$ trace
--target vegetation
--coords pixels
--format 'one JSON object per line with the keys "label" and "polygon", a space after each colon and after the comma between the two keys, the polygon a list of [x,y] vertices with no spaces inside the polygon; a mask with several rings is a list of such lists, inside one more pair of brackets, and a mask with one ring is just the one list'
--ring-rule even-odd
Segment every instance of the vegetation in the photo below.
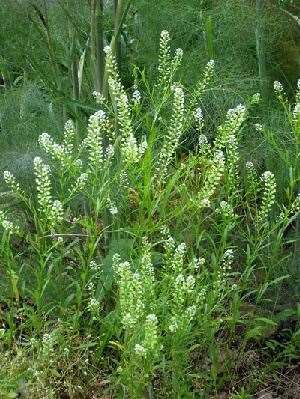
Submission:
{"label": "vegetation", "polygon": [[[255,7],[237,2],[197,2],[157,1],[150,10],[148,1],[85,2],[69,1],[63,2],[7,2],[1,13],[4,22],[9,14],[21,22],[13,27],[11,37],[1,31],[7,39],[1,61],[2,89],[0,101],[3,176],[0,215],[0,398],[250,398],[265,392],[296,398],[300,391],[295,383],[288,387],[276,376],[294,373],[297,381],[300,343],[299,273],[300,149],[300,81],[291,73],[279,82],[269,66],[276,39],[268,13],[275,12],[278,36],[285,17],[292,19],[296,26],[287,33],[292,47],[297,30],[297,7],[290,2],[274,4],[265,9],[259,0]],[[222,52],[233,34],[225,30],[242,7],[247,7],[245,26],[238,29],[248,39]],[[16,46],[30,19],[29,39],[22,38],[23,47]],[[172,41],[168,30],[157,33],[163,22],[174,35]],[[237,58],[247,50],[254,55],[252,59]],[[182,20],[169,18],[180,10],[184,10]],[[172,49],[180,42],[179,35],[184,37],[185,48]],[[152,18],[163,5],[156,26]],[[160,40],[147,42],[147,36]],[[203,41],[199,44],[199,25]],[[191,28],[183,30],[187,20]]]}

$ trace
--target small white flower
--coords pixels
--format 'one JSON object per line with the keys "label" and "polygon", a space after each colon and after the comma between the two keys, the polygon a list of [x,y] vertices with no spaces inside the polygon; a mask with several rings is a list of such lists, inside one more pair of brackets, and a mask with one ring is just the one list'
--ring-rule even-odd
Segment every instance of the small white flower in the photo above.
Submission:
{"label": "small white flower", "polygon": [[230,249],[226,250],[223,256],[223,258],[225,261],[229,261],[233,260],[234,256],[234,252],[233,249]]}
{"label": "small white flower", "polygon": [[139,344],[136,344],[134,348],[135,353],[141,356],[144,356],[146,353],[146,349],[144,348],[145,347]]}
{"label": "small white flower", "polygon": [[133,100],[137,103],[139,103],[141,100],[141,94],[139,90],[137,89],[135,90],[134,91],[132,95]]}
{"label": "small white flower", "polygon": [[207,67],[210,69],[213,69],[215,65],[215,61],[213,59],[211,60],[207,63]]}
{"label": "small white flower", "polygon": [[194,268],[195,270],[199,270],[205,263],[205,258],[194,258],[193,264],[194,262]]}
{"label": "small white flower", "polygon": [[94,272],[99,272],[97,271],[101,270],[101,266],[96,263],[96,262],[92,260],[89,265],[91,270],[96,271]]}
{"label": "small white flower", "polygon": [[199,107],[195,110],[194,115],[195,118],[200,124],[203,120],[203,116],[202,109]]}
{"label": "small white flower", "polygon": [[155,314],[149,314],[146,319],[146,321],[153,323],[157,323],[158,319],[157,321],[157,318]]}
{"label": "small white flower", "polygon": [[118,214],[118,208],[114,205],[113,204],[109,207],[109,211],[111,214],[111,215],[115,216],[114,215]]}
{"label": "small white flower", "polygon": [[281,93],[283,91],[283,87],[281,83],[278,81],[274,81],[274,91],[278,93]]}
{"label": "small white flower", "polygon": [[75,162],[74,162],[77,167],[81,168],[83,164],[83,161],[80,159],[76,159]]}
{"label": "small white flower", "polygon": [[97,104],[103,104],[105,101],[105,97],[99,92],[95,91],[92,93],[94,98],[95,98]]}
{"label": "small white flower", "polygon": [[102,110],[98,110],[95,114],[94,112],[94,117],[98,118],[101,122],[102,121],[106,118],[106,114],[105,111]]}
{"label": "small white flower", "polygon": [[109,159],[113,157],[114,155],[115,149],[114,151],[114,146],[111,144],[109,144],[106,149],[106,157]]}
{"label": "small white flower", "polygon": [[176,56],[180,58],[183,56],[183,50],[181,48],[177,48],[175,52]]}
{"label": "small white flower", "polygon": [[259,93],[255,93],[252,97],[252,103],[256,104],[260,101],[261,97],[261,94]]}
{"label": "small white flower", "polygon": [[184,276],[181,274],[179,274],[176,278],[175,280],[175,284],[178,285],[182,285],[184,282]]}
{"label": "small white flower", "polygon": [[166,41],[170,39],[170,36],[168,31],[167,30],[163,30],[161,33],[161,38]]}
{"label": "small white flower", "polygon": [[254,124],[255,129],[259,132],[262,132],[263,130],[263,125],[261,124],[258,123]]}
{"label": "small white flower", "polygon": [[187,276],[185,284],[186,286],[187,291],[190,292],[193,290],[195,284],[195,280],[194,276],[190,275],[188,276]]}
{"label": "small white flower", "polygon": [[300,115],[300,103],[297,103],[294,108],[293,113],[294,118],[297,119],[298,119],[298,118]]}
{"label": "small white flower", "polygon": [[202,145],[208,144],[208,140],[206,136],[204,134],[200,134],[202,135],[199,135],[199,139],[198,140],[199,146],[204,146]]}
{"label": "small white flower", "polygon": [[173,333],[177,331],[178,329],[178,323],[174,317],[172,317],[172,323],[170,324],[168,328],[169,328],[169,331]]}
{"label": "small white flower", "polygon": [[272,178],[273,178],[274,175],[273,174],[271,171],[266,171],[262,174],[261,179],[263,181],[267,181]]}
{"label": "small white flower", "polygon": [[195,316],[196,312],[196,307],[197,306],[193,305],[191,306],[186,309],[186,313],[188,317],[190,320]]}
{"label": "small white flower", "polygon": [[214,155],[214,156],[216,160],[221,162],[224,161],[224,154],[222,150],[217,150]]}
{"label": "small white flower", "polygon": [[229,109],[227,113],[227,117],[231,119],[232,118],[243,117],[246,111],[246,107],[241,104],[238,104],[235,108]]}
{"label": "small white flower", "polygon": [[4,171],[3,175],[5,182],[7,182],[11,181],[12,177],[13,179],[13,174],[9,171]]}
{"label": "small white flower", "polygon": [[184,243],[182,243],[178,245],[176,252],[183,255],[185,253],[186,249],[186,244]]}
{"label": "small white flower", "polygon": [[147,140],[145,135],[144,137],[143,135],[143,138],[138,148],[139,155],[142,156],[145,152],[148,146]]}
{"label": "small white flower", "polygon": [[211,205],[211,203],[209,199],[210,198],[203,198],[201,202],[201,205],[204,207],[208,207],[208,209]]}
{"label": "small white flower", "polygon": [[246,168],[249,169],[253,169],[254,165],[253,162],[249,161],[247,161],[246,164]]}
{"label": "small white flower", "polygon": [[108,44],[107,46],[105,46],[103,50],[105,54],[109,54],[111,52],[111,48]]}

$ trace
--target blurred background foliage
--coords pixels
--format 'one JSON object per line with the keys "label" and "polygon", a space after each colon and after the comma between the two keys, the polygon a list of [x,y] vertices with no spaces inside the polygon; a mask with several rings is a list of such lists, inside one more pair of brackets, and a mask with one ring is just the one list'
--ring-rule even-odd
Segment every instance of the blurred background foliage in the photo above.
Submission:
{"label": "blurred background foliage", "polygon": [[[282,82],[288,94],[292,99],[300,71],[300,36],[299,5],[297,1],[221,0],[105,0],[3,0],[0,10],[0,77],[1,81],[0,104],[0,130],[3,152],[19,154],[29,153],[36,145],[38,135],[45,130],[58,135],[67,118],[72,117],[80,127],[84,125],[87,116],[96,108],[91,94],[97,87],[97,73],[102,74],[99,79],[104,79],[104,71],[97,71],[97,66],[103,62],[103,47],[111,43],[116,36],[116,54],[125,84],[129,90],[133,86],[132,73],[133,66],[153,71],[157,63],[158,37],[162,29],[170,31],[174,48],[181,47],[185,54],[183,67],[181,72],[184,83],[190,88],[200,78],[204,65],[212,58],[216,63],[216,74],[213,86],[206,94],[202,105],[207,122],[206,127],[208,132],[219,123],[221,117],[228,108],[244,102],[254,93],[263,90],[267,106],[259,109],[253,123],[260,121],[279,133],[284,141],[285,120],[273,101],[272,86],[274,79]],[[243,144],[247,157],[255,157],[258,163],[274,163],[271,146],[254,130],[246,132]],[[15,164],[14,157],[3,156],[1,163],[11,162]]]}

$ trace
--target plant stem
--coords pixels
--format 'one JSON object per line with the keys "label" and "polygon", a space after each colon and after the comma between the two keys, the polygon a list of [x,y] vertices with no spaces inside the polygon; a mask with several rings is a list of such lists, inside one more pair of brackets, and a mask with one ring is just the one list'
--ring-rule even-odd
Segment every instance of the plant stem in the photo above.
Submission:
{"label": "plant stem", "polygon": [[93,73],[94,89],[99,92],[102,92],[103,87],[104,67],[104,53],[103,49],[104,45],[103,17],[103,0],[91,0],[91,57]]}

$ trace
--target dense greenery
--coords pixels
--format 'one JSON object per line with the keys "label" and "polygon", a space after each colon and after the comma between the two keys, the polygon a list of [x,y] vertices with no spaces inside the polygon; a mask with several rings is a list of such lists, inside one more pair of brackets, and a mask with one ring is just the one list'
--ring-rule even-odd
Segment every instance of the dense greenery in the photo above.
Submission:
{"label": "dense greenery", "polygon": [[273,1],[267,4],[235,1],[162,0],[158,1],[25,1],[9,0],[0,11],[1,64],[0,123],[3,178],[0,207],[0,398],[249,398],[261,391],[286,398],[299,396],[300,389],[277,376],[294,374],[297,381],[300,343],[299,273],[300,141],[299,25],[296,2]]}

